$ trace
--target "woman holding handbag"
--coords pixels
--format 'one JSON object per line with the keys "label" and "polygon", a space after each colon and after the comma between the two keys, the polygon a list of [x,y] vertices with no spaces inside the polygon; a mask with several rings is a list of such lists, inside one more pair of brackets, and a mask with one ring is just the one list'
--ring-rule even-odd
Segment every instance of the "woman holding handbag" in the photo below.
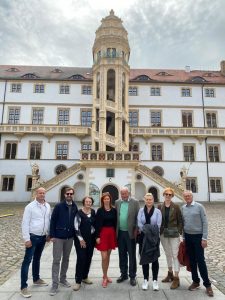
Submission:
{"label": "woman holding handbag", "polygon": [[180,240],[180,236],[182,233],[183,225],[180,207],[171,200],[174,196],[174,190],[169,187],[164,190],[163,194],[164,198],[164,201],[162,205],[158,207],[161,211],[162,215],[162,222],[160,230],[160,239],[166,256],[168,268],[168,273],[166,277],[161,282],[172,282],[170,288],[175,289],[179,287],[180,283],[179,279],[179,275],[180,265],[178,259],[178,255]]}

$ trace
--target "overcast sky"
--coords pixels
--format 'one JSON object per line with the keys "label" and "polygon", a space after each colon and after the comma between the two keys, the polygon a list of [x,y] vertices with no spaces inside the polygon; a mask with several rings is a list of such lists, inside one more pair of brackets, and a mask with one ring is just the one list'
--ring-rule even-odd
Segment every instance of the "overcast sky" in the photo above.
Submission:
{"label": "overcast sky", "polygon": [[59,66],[92,67],[92,47],[94,42],[96,29],[100,26],[102,18],[109,15],[110,8],[114,10],[115,14],[123,20],[123,24],[127,31],[131,50],[130,63],[130,68],[161,68],[182,69],[188,65],[193,69],[208,70],[220,70],[220,60],[225,60],[225,0],[115,0],[111,1],[101,0],[0,0],[0,64],[50,65]]}

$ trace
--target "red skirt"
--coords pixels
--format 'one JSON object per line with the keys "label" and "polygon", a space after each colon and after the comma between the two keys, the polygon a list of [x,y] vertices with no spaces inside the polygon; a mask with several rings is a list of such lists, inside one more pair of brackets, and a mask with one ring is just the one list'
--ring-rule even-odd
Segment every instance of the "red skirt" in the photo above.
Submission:
{"label": "red skirt", "polygon": [[114,228],[115,227],[102,227],[101,231],[100,232],[100,244],[96,244],[96,249],[98,249],[100,251],[105,251],[115,249],[117,246],[116,232]]}

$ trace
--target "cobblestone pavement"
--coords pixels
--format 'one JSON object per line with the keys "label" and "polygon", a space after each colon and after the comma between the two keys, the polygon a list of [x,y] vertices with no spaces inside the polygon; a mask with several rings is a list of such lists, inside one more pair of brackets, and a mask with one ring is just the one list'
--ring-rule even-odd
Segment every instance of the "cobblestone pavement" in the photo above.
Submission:
{"label": "cobblestone pavement", "polygon": [[[0,204],[0,215],[11,213],[15,215],[7,217],[0,218],[0,285],[4,283],[20,266],[24,253],[24,248],[23,241],[21,237],[21,224],[22,216],[25,204]],[[209,236],[208,247],[206,250],[206,258],[210,277],[214,284],[220,290],[225,294],[225,240],[224,236],[225,228],[225,203],[206,203],[205,206],[207,212],[209,224]]]}

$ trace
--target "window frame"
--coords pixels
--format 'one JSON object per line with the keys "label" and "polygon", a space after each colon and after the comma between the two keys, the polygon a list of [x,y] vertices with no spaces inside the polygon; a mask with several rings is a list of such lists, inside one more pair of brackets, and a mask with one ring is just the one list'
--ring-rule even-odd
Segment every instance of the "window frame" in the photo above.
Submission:
{"label": "window frame", "polygon": [[[41,141],[29,141],[29,148],[28,159],[31,160],[38,160],[42,159],[42,146],[43,142]],[[31,148],[32,144],[40,144],[40,156],[38,159],[36,155],[37,154],[37,150],[35,150],[35,157],[33,158],[31,158]]]}
{"label": "window frame", "polygon": [[[210,192],[213,193],[223,193],[223,184],[222,177],[209,177]],[[218,191],[216,182],[218,179],[220,183],[220,191]],[[212,180],[214,180],[215,182],[214,190],[212,190]]]}
{"label": "window frame", "polygon": [[[218,128],[218,120],[217,111],[205,111],[205,120],[207,128]],[[216,123],[215,125],[217,126],[213,126],[213,118],[212,118],[213,116],[211,115],[215,114],[215,119]],[[210,117],[211,126],[210,127],[208,121],[207,116],[209,113]]]}
{"label": "window frame", "polygon": [[[44,122],[44,107],[32,107],[32,115],[31,124],[34,125],[42,125]],[[38,120],[37,118],[38,123],[34,123],[34,112],[35,110],[40,111],[42,111],[42,120],[39,124],[40,119],[39,118],[39,112],[38,115]]]}
{"label": "window frame", "polygon": [[[60,126],[70,125],[70,108],[58,107],[57,112],[57,124]],[[60,111],[63,111],[63,120],[60,120]],[[65,112],[68,111],[68,121],[64,118],[66,117]],[[59,123],[62,122],[62,124]]]}
{"label": "window frame", "polygon": [[[2,175],[1,178],[1,191],[4,192],[13,192],[15,189],[15,180],[16,176],[14,175]],[[7,178],[8,178],[8,181],[7,188],[9,185],[9,179],[13,179],[13,187],[12,189],[8,189],[8,187],[7,189],[3,189],[4,179]]]}
{"label": "window frame", "polygon": [[115,178],[115,168],[106,168],[106,178]]}
{"label": "window frame", "polygon": [[[92,127],[92,109],[85,108],[81,108],[80,111],[80,123],[82,127]],[[87,115],[86,116],[82,116],[83,113],[87,113]],[[90,113],[90,116],[88,116],[88,113]],[[84,119],[85,117],[85,121],[84,123]]]}
{"label": "window frame", "polygon": [[[198,184],[197,177],[187,177],[186,180],[186,190],[190,190],[194,193],[198,193]],[[187,180],[192,181],[190,180],[194,180],[195,182],[195,184],[196,190],[194,191],[191,186],[191,185],[191,181],[189,186],[187,186]]]}
{"label": "window frame", "polygon": [[[190,143],[183,143],[183,160],[186,162],[195,162],[196,160],[196,144]],[[194,159],[192,160],[188,159],[190,160],[186,160],[185,157],[185,147],[193,147],[193,153]],[[190,159],[190,154],[189,157]]]}
{"label": "window frame", "polygon": [[[55,146],[55,159],[60,160],[68,160],[69,158],[69,141],[56,141]],[[60,145],[67,145],[67,154],[65,159],[63,156],[63,151],[66,150],[62,148],[61,153],[62,151],[61,158],[58,156],[58,146]]]}
{"label": "window frame", "polygon": [[[81,142],[81,151],[92,151],[92,142]],[[87,149],[83,149],[84,145],[87,145]]]}
{"label": "window frame", "polygon": [[[190,110],[183,110],[181,111],[181,115],[182,127],[185,128],[193,128],[194,126],[193,127],[194,123],[194,112]],[[191,126],[189,126],[189,116],[186,116],[187,120],[186,119],[187,125],[188,126],[184,126],[183,118],[183,114],[191,114]]]}
{"label": "window frame", "polygon": [[[161,96],[161,87],[155,86],[151,86],[150,89],[150,96],[157,96],[155,97]],[[160,93],[157,92],[158,90],[159,92]]]}
{"label": "window frame", "polygon": [[[22,93],[22,83],[11,83],[10,86],[10,92],[13,93]],[[14,86],[16,87],[13,87]]]}
{"label": "window frame", "polygon": [[[163,143],[151,143],[150,145],[151,161],[163,161],[164,159],[163,147]],[[158,150],[157,148],[156,159],[153,159],[153,146],[158,147],[160,146],[161,148],[161,159],[159,159]]]}
{"label": "window frame", "polygon": [[[4,159],[10,160],[13,159],[17,159],[18,145],[18,141],[5,141],[4,155]],[[6,158],[7,148],[7,144],[11,144],[10,156],[9,158]],[[14,158],[11,157],[12,155],[12,144],[16,144],[16,151],[15,151],[16,153]]]}
{"label": "window frame", "polygon": [[41,94],[45,93],[45,84],[41,83],[35,83],[33,87],[33,93],[39,93],[37,94],[41,93]]}
{"label": "window frame", "polygon": [[59,87],[59,94],[66,94],[66,95],[70,94],[70,88],[71,88],[70,84],[65,84],[67,83],[63,84],[60,84]]}
{"label": "window frame", "polygon": [[[20,123],[21,107],[17,106],[14,106],[10,107],[9,105],[8,110],[8,124],[13,125],[20,124]],[[10,110],[14,110],[14,118],[12,120],[15,122],[10,122]],[[17,110],[19,111],[18,116],[19,116],[17,120],[15,117],[16,116],[15,112]]]}
{"label": "window frame", "polygon": [[129,86],[128,93],[129,96],[138,96],[138,87],[136,86]]}
{"label": "window frame", "polygon": [[[31,192],[32,190],[32,175],[26,175],[26,182],[25,191],[27,192]],[[29,190],[28,188],[29,180],[31,179],[31,186]]]}
{"label": "window frame", "polygon": [[[220,157],[221,157],[220,145],[218,144],[208,144],[207,147],[208,161],[211,162],[219,162],[221,161]],[[214,147],[215,148],[216,146],[218,149],[217,148],[218,152],[218,160],[216,160],[215,151]],[[210,155],[210,149],[208,148],[213,147],[213,153],[212,157]],[[212,158],[212,160],[210,159]]]}
{"label": "window frame", "polygon": [[[181,97],[192,97],[192,89],[188,87],[182,87],[181,90]],[[189,91],[189,94],[186,92]]]}
{"label": "window frame", "polygon": [[92,95],[92,86],[90,85],[82,85],[81,88],[81,94],[84,95]]}
{"label": "window frame", "polygon": [[206,88],[205,86],[204,91],[204,96],[208,98],[215,98],[216,96],[216,92],[215,88]]}
{"label": "window frame", "polygon": [[[137,109],[131,109],[128,111],[129,121],[129,126],[132,127],[138,127],[139,125],[139,110]],[[133,113],[136,113],[137,115],[137,117],[135,118],[133,115]],[[134,121],[136,119],[137,119],[137,121],[135,124]],[[129,116],[132,114],[132,117]]]}
{"label": "window frame", "polygon": [[[162,125],[162,110],[150,110],[150,126],[153,127],[161,127]],[[159,113],[160,115],[160,123],[155,122],[154,124],[152,121],[152,113]],[[157,119],[157,118],[158,117],[154,118]]]}

